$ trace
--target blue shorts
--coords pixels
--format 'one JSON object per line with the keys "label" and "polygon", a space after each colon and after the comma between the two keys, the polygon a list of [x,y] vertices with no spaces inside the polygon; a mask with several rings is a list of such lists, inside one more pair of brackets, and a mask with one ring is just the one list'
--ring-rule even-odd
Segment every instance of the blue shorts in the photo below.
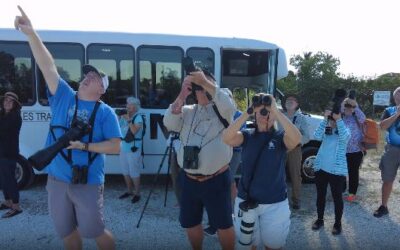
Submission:
{"label": "blue shorts", "polygon": [[179,178],[179,183],[182,189],[180,213],[180,223],[183,228],[191,228],[201,224],[203,216],[203,208],[206,209],[210,226],[219,229],[227,229],[233,226],[232,216],[231,193],[230,188],[231,184],[230,177],[230,172],[229,169],[208,180],[201,182],[192,179],[187,176],[185,171],[180,171]]}

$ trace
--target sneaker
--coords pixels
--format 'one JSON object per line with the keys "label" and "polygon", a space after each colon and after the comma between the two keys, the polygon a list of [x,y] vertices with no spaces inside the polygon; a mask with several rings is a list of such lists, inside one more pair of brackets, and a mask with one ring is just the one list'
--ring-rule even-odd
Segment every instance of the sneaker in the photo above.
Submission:
{"label": "sneaker", "polygon": [[355,202],[356,198],[356,195],[354,194],[349,194],[345,199],[346,201],[351,202]]}
{"label": "sneaker", "polygon": [[335,223],[333,227],[332,232],[333,235],[337,235],[341,234],[342,228],[341,223]]}
{"label": "sneaker", "polygon": [[204,233],[209,236],[216,236],[217,229],[211,226],[208,226],[208,227],[204,229]]}
{"label": "sneaker", "polygon": [[134,195],[131,201],[133,203],[135,203],[139,201],[141,197],[139,196],[141,195]]}
{"label": "sneaker", "polygon": [[317,230],[318,230],[322,227],[324,226],[324,220],[320,219],[318,219],[313,223],[312,228],[312,230],[316,231]]}
{"label": "sneaker", "polygon": [[382,205],[374,212],[373,216],[374,215],[375,217],[379,217],[378,218],[388,214],[389,213],[388,208]]}
{"label": "sneaker", "polygon": [[132,195],[132,193],[126,192],[120,196],[119,195],[119,199],[124,199]]}

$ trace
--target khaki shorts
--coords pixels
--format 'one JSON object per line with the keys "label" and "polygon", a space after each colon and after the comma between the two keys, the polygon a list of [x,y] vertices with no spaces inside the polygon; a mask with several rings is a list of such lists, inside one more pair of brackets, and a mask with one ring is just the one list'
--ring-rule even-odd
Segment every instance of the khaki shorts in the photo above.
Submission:
{"label": "khaki shorts", "polygon": [[381,170],[381,176],[383,181],[386,182],[393,182],[395,179],[400,163],[400,147],[393,146],[389,144],[385,146],[385,151],[381,159],[379,167]]}
{"label": "khaki shorts", "polygon": [[87,238],[96,238],[104,233],[105,228],[103,214],[103,195],[104,185],[70,184],[57,180],[53,176],[48,176],[46,188],[48,192],[48,202],[49,212],[55,226],[56,231],[61,238],[64,238],[77,229],[82,237]]}

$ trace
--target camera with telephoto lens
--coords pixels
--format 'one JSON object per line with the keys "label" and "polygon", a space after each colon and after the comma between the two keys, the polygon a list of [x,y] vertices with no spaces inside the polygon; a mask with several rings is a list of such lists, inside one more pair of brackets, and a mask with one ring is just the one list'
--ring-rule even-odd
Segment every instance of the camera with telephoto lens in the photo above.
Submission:
{"label": "camera with telephoto lens", "polygon": [[[347,93],[346,90],[342,89],[337,89],[335,92],[331,102],[331,108],[328,108],[328,110],[331,110],[331,114],[328,117],[329,120],[334,120],[332,116],[332,114],[340,114],[341,112],[341,105],[346,96]],[[330,135],[332,135],[332,126],[331,128],[328,124],[325,129],[325,134]]]}
{"label": "camera with telephoto lens", "polygon": [[125,109],[116,109],[115,112],[117,115],[117,116],[121,116],[127,114],[127,110]]}
{"label": "camera with telephoto lens", "polygon": [[79,119],[75,119],[71,124],[70,129],[63,135],[59,138],[51,145],[44,149],[40,150],[33,155],[28,158],[28,160],[36,170],[40,171],[44,169],[62,149],[66,148],[70,145],[70,141],[74,141],[79,140],[90,132],[91,128],[90,124],[84,121]]}
{"label": "camera with telephoto lens", "polygon": [[256,209],[258,206],[257,202],[250,200],[246,200],[239,203],[239,209],[238,218],[240,218],[241,219],[240,226],[239,243],[242,245],[250,245],[252,242],[252,237],[254,229],[255,222],[256,216],[257,218]]}
{"label": "camera with telephoto lens", "polygon": [[[198,71],[198,70],[194,64],[194,62],[192,58],[190,57],[184,57],[182,63],[185,71],[187,75],[188,75],[192,72]],[[192,82],[191,83],[192,87],[192,91],[201,90],[203,90],[203,87],[196,84]]]}
{"label": "camera with telephoto lens", "polygon": [[350,90],[349,93],[348,98],[354,100],[356,99],[356,91],[354,90]]}
{"label": "camera with telephoto lens", "polygon": [[198,169],[199,167],[198,163],[200,150],[202,150],[197,146],[184,146],[183,166],[184,169]]}
{"label": "camera with telephoto lens", "polygon": [[264,108],[260,110],[260,114],[264,116],[265,116],[269,113],[265,106],[270,106],[272,101],[271,97],[268,95],[260,93],[261,94],[257,94],[252,97],[252,106],[248,108],[247,112],[249,115],[253,113],[254,112],[254,108],[256,108],[262,105],[264,106]]}
{"label": "camera with telephoto lens", "polygon": [[88,166],[84,165],[85,166],[73,165],[72,168],[72,184],[87,184],[88,178]]}

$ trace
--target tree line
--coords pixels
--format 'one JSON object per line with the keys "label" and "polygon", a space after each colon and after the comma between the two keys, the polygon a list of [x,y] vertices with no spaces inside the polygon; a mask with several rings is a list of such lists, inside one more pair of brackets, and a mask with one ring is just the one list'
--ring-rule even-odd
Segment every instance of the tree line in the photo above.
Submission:
{"label": "tree line", "polygon": [[370,117],[379,117],[384,108],[381,106],[373,106],[373,95],[374,91],[384,90],[392,92],[395,89],[400,86],[400,73],[388,73],[375,78],[369,77],[357,77],[352,75],[346,76],[339,73],[340,59],[325,52],[319,52],[315,53],[309,52],[305,52],[301,55],[295,55],[290,58],[290,64],[294,67],[296,72],[289,71],[288,76],[282,79],[277,81],[277,88],[285,94],[296,94],[299,98],[301,107],[304,111],[316,114],[321,114],[325,109],[331,105],[330,102],[334,95],[335,90],[341,88],[347,90],[356,90],[356,100],[366,115]]}

